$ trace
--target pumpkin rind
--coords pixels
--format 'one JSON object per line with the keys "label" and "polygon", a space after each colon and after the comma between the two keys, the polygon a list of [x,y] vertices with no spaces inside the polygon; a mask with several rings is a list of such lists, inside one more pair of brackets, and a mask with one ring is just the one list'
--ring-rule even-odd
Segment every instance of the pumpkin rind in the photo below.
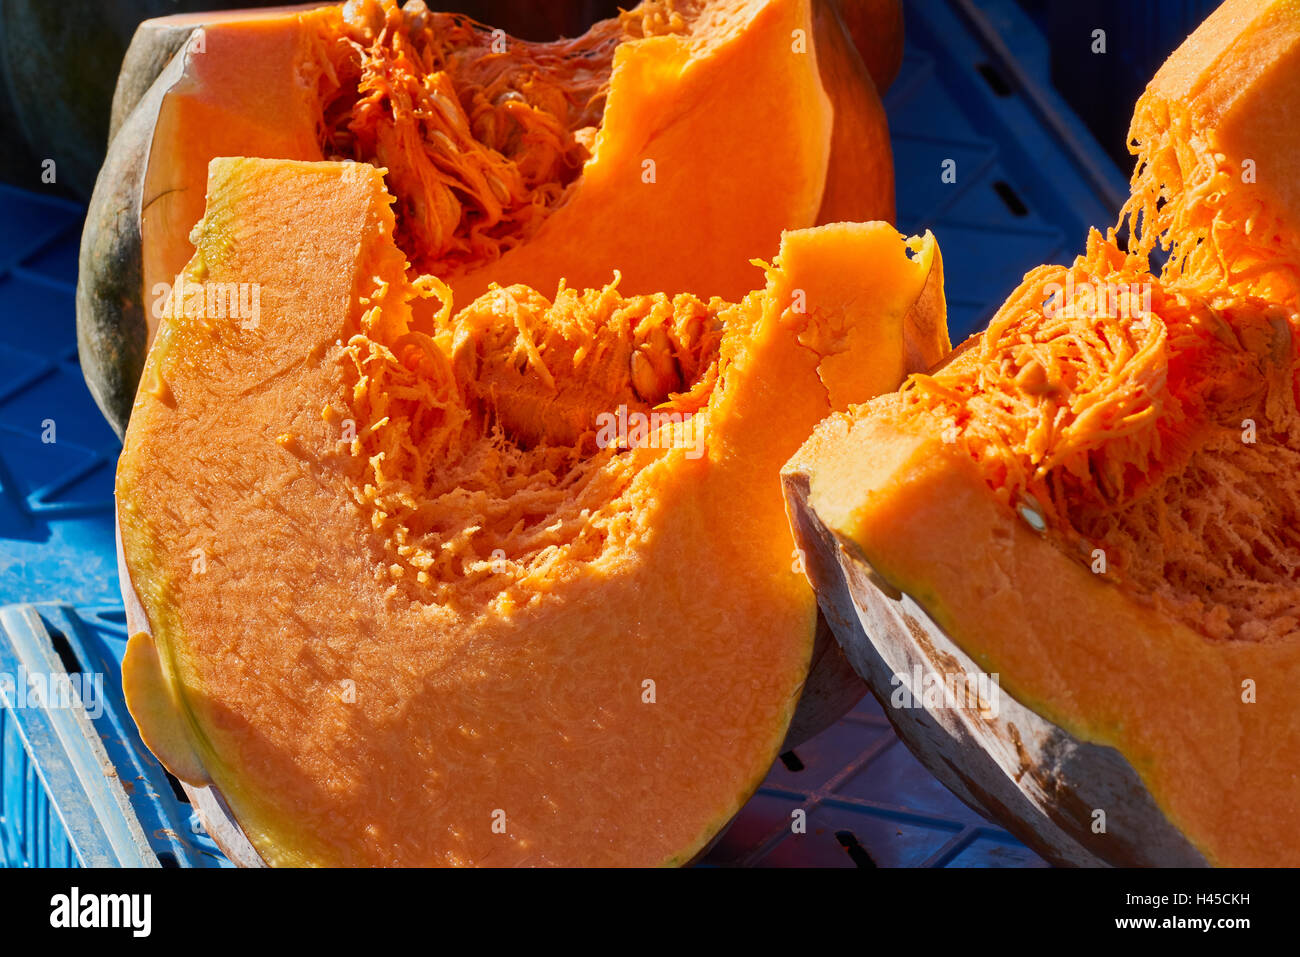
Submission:
{"label": "pumpkin rind", "polygon": [[[95,228],[84,230],[79,251],[76,297],[78,357],[91,395],[120,436],[135,395],[148,346],[148,328],[144,318],[148,311],[141,260],[140,205],[148,157],[142,152],[124,150],[112,161],[113,176],[99,176],[90,204]],[[180,78],[182,69],[181,61],[172,60],[123,126],[127,138],[148,137],[167,89]]]}
{"label": "pumpkin rind", "polygon": [[904,23],[902,0],[828,0],[837,10],[872,78],[876,89],[883,93],[888,90],[898,73],[903,57]]}

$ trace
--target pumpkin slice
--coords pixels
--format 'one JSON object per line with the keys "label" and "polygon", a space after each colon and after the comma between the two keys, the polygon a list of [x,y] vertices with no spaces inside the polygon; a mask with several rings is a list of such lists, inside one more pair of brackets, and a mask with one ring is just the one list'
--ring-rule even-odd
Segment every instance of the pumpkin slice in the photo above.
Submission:
{"label": "pumpkin slice", "polygon": [[[120,433],[168,287],[194,251],[187,235],[203,212],[203,185],[211,157],[236,155],[312,160],[347,158],[381,165],[397,201],[398,240],[415,269],[444,278],[465,303],[499,280],[551,289],[562,276],[575,287],[600,286],[618,267],[626,293],[667,289],[737,298],[749,290],[748,258],[775,254],[781,230],[840,220],[892,219],[892,167],[884,114],[869,76],[827,0],[819,0],[815,22],[809,0],[652,0],[571,40],[536,44],[515,40],[456,14],[432,14],[420,4],[356,0],[345,5],[164,18],[144,24],[118,88],[118,128],[98,183],[83,236],[77,308],[82,362],[92,394]],[[183,44],[146,92],[141,81],[177,43]]]}
{"label": "pumpkin slice", "polygon": [[[931,237],[906,241],[886,224],[844,224],[788,233],[765,286],[737,303],[680,295],[624,296],[616,283],[580,292],[560,284],[553,300],[526,286],[497,287],[456,313],[438,279],[408,278],[382,173],[366,164],[219,158],[212,163],[207,214],[195,233],[197,250],[150,354],[118,469],[118,515],[131,639],[123,670],[128,703],[147,744],[182,781],[214,787],[259,856],[272,864],[662,864],[689,861],[755,790],[782,743],[810,663],[817,605],[793,555],[777,470],[823,415],[897,384],[918,338],[935,336],[935,322],[908,322],[934,289],[938,253]],[[860,305],[880,303],[879,317],[866,323]]]}
{"label": "pumpkin slice", "polygon": [[[1300,715],[1286,690],[1300,675],[1295,648],[1300,605],[1294,525],[1300,498],[1292,480],[1300,455],[1294,394],[1295,348],[1285,310],[1260,300],[1214,300],[1164,285],[1096,235],[1091,250],[1070,269],[1044,266],[1030,275],[983,333],[932,374],[822,424],[783,472],[797,535],[830,625],[913,749],[951,789],[1057,863],[1131,865],[1300,863],[1300,801],[1292,777],[1300,754]],[[1150,319],[1090,316],[1092,290],[1151,289]],[[941,686],[957,689],[956,698],[922,693]]]}
{"label": "pumpkin slice", "polygon": [[[1139,103],[1133,126],[1140,161],[1126,218],[1135,233],[1128,252],[1096,232],[1075,264],[1031,271],[990,324],[931,375],[913,376],[904,389],[827,420],[783,471],[793,522],[828,622],[910,746],[955,793],[1002,822],[1050,859],[1061,863],[1300,865],[1300,709],[1292,691],[1300,677],[1300,343],[1296,305],[1296,183],[1286,172],[1300,22],[1293,4],[1226,3],[1168,60]],[[1173,252],[1158,278],[1147,270],[1157,242]],[[1241,162],[1258,160],[1259,181],[1240,181]]]}

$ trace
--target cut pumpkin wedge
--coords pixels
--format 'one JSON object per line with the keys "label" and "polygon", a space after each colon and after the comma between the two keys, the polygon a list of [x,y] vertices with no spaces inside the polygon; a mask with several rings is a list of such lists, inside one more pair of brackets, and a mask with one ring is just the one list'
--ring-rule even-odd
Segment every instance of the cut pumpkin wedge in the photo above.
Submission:
{"label": "cut pumpkin wedge", "polygon": [[[180,779],[217,791],[258,855],[269,864],[676,864],[695,857],[757,787],[782,743],[810,664],[817,604],[794,556],[778,468],[826,413],[896,386],[919,339],[945,347],[937,249],[931,236],[907,241],[886,224],[842,224],[788,233],[763,286],[736,303],[684,294],[624,295],[614,281],[596,289],[497,287],[457,311],[440,280],[408,277],[382,172],[366,164],[218,158],[211,164],[206,215],[195,233],[197,250],[151,351],[117,473],[118,522],[132,638],[124,667],[128,704],[148,744]],[[208,297],[257,288],[257,314],[216,315]]]}

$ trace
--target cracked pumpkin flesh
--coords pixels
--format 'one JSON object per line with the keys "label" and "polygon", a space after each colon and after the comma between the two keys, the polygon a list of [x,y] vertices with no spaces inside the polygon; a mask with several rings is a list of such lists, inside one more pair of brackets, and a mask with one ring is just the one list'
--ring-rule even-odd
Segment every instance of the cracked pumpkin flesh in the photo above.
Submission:
{"label": "cracked pumpkin flesh", "polygon": [[[818,517],[861,552],[890,585],[912,596],[1011,695],[1080,740],[1113,746],[1134,766],[1166,816],[1212,864],[1261,866],[1300,865],[1300,714],[1295,695],[1300,677],[1300,307],[1296,267],[1300,236],[1295,176],[1282,175],[1281,129],[1293,147],[1294,78],[1300,66],[1300,10],[1294,2],[1233,2],[1222,5],[1157,74],[1135,111],[1132,134],[1139,163],[1126,216],[1133,231],[1132,255],[1095,231],[1075,264],[1032,270],[989,325],[937,371],[822,425],[789,467],[812,474],[809,500]],[[1274,172],[1255,183],[1241,182],[1239,160],[1254,156]],[[1173,252],[1159,276],[1148,272],[1148,255],[1157,243]]]}
{"label": "cracked pumpkin flesh", "polygon": [[[129,604],[138,597],[147,627],[132,635],[123,669],[128,703],[148,745],[183,781],[215,784],[260,855],[272,864],[659,864],[687,862],[741,808],[776,756],[807,671],[816,617],[814,596],[796,567],[777,474],[780,464],[825,414],[893,386],[904,372],[906,311],[919,296],[937,252],[930,238],[907,243],[885,224],[845,224],[789,233],[764,286],[736,304],[684,295],[625,296],[614,286],[544,295],[521,285],[494,290],[456,312],[437,300],[446,289],[428,276],[408,281],[382,176],[370,165],[216,159],[187,282],[259,282],[261,314],[255,327],[196,315],[165,319],[151,353],[120,461],[116,494]],[[655,439],[603,442],[599,412],[663,416]],[[881,317],[868,324],[855,304],[879,302]]]}

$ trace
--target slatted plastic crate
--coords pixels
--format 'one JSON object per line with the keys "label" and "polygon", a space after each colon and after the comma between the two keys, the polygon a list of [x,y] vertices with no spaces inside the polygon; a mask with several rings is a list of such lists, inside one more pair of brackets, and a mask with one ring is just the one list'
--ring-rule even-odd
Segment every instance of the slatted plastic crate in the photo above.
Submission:
{"label": "slatted plastic crate", "polygon": [[[119,445],[85,390],[76,360],[73,300],[81,210],[76,205],[0,187],[0,607],[0,668],[88,673],[102,675],[104,711],[95,718],[71,709],[24,708],[0,694],[0,864],[31,866],[66,864],[196,866],[229,865],[199,828],[183,794],[143,746],[121,701],[119,665],[126,637],[117,583],[112,512],[112,474]],[[1011,0],[906,0],[908,40],[902,72],[886,97],[897,169],[899,228],[912,232],[932,228],[942,244],[953,341],[983,326],[1024,272],[1040,262],[1065,261],[1082,245],[1088,225],[1109,225],[1125,192],[1125,181],[1047,83],[1050,57],[1042,37]],[[963,866],[1042,865],[1032,852],[954,798],[905,751],[875,701],[866,699],[840,723],[780,762],[705,862],[714,865]],[[807,814],[807,834],[791,834],[791,813],[800,808]],[[956,183],[943,183],[939,174],[945,159],[956,160]]]}
{"label": "slatted plastic crate", "polygon": [[[125,646],[124,617],[119,608],[77,610],[61,604],[16,604],[0,609],[0,674],[9,678],[0,694],[0,863],[12,866],[195,866],[220,864],[223,858],[201,829],[181,791],[142,744],[121,701],[119,663]],[[53,690],[65,675],[76,679],[77,695]],[[38,692],[42,701],[29,700]]]}

